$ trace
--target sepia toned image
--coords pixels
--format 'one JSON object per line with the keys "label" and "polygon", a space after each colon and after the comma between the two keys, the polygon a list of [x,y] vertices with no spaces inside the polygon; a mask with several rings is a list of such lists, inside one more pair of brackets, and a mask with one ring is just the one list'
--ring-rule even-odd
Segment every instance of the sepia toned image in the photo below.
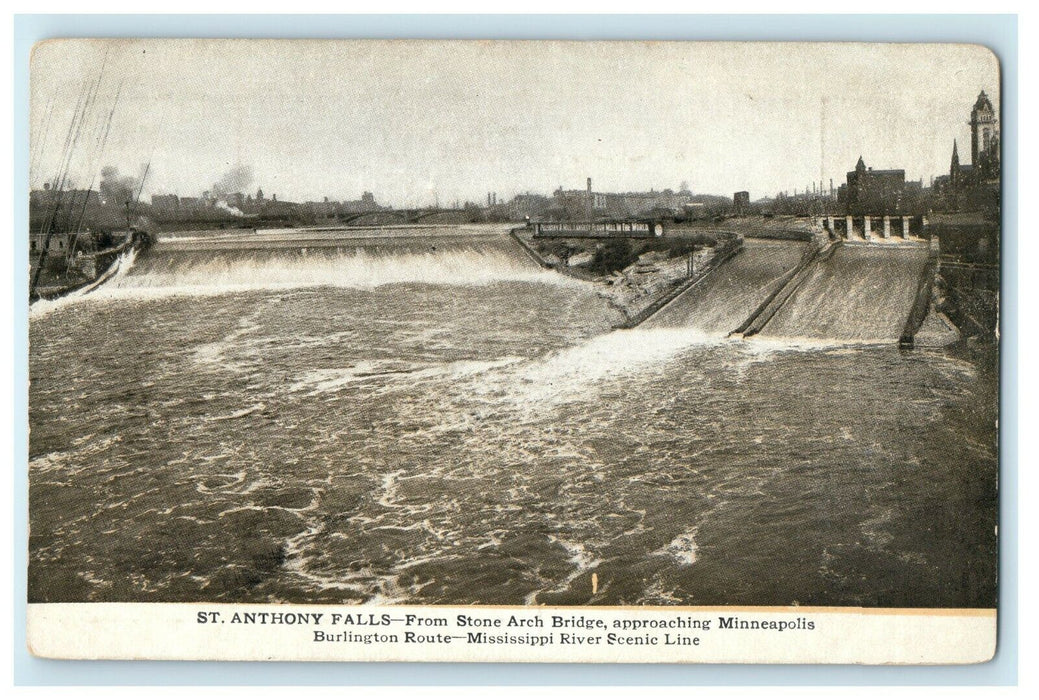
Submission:
{"label": "sepia toned image", "polygon": [[466,41],[77,40],[45,41],[34,48],[30,72],[28,596],[29,605],[112,603],[266,604],[359,610],[446,606],[677,611],[700,606],[985,611],[997,607],[1000,218],[1000,68],[989,49],[959,44]]}

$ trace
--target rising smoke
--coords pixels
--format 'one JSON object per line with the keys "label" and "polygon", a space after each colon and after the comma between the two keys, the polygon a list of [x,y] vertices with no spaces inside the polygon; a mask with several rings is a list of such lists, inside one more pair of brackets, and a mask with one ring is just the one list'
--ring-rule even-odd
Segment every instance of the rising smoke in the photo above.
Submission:
{"label": "rising smoke", "polygon": [[255,179],[252,167],[247,165],[236,165],[222,175],[218,181],[214,183],[210,194],[214,201],[215,206],[237,217],[245,216],[243,212],[232,203],[233,196],[237,194],[239,203],[241,200],[241,196]]}
{"label": "rising smoke", "polygon": [[109,165],[102,168],[99,190],[102,201],[109,205],[122,206],[128,201],[134,201],[142,178],[131,176],[121,176],[118,167]]}
{"label": "rising smoke", "polygon": [[214,206],[227,212],[237,217],[245,216],[244,212],[222,200],[217,200]]}
{"label": "rising smoke", "polygon": [[246,165],[236,165],[226,172],[218,181],[213,184],[212,196],[218,200],[226,199],[227,195],[241,192],[245,192],[254,180],[254,176],[253,167]]}

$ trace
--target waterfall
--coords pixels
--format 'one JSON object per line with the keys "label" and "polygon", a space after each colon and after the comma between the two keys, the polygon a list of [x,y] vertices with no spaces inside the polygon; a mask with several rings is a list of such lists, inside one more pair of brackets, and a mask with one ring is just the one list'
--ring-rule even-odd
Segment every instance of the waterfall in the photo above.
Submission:
{"label": "waterfall", "polygon": [[815,264],[806,279],[761,331],[761,335],[788,338],[821,338],[846,341],[886,342],[898,340],[911,310],[922,270],[927,263],[927,249],[923,247],[841,245],[832,255]]}
{"label": "waterfall", "polygon": [[527,258],[514,242],[504,236],[411,236],[361,240],[297,238],[293,243],[283,239],[273,242],[241,238],[235,241],[203,240],[193,247],[187,239],[173,239],[175,243],[159,243],[138,260],[129,274],[117,274],[95,297],[162,296],[173,294],[206,295],[253,290],[328,286],[352,288],[373,288],[388,284],[417,283],[460,285],[488,284],[503,281],[531,281],[559,284],[577,284],[571,280],[540,269]]}
{"label": "waterfall", "polygon": [[805,244],[797,242],[747,239],[741,252],[711,273],[707,277],[671,302],[642,326],[646,328],[691,327],[708,334],[724,336],[738,327],[782,282],[785,277],[797,264],[805,249]]}

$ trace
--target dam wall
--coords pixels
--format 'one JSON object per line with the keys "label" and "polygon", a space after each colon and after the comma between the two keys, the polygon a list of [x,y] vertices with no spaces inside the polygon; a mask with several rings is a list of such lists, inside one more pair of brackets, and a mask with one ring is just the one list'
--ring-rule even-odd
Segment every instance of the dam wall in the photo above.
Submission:
{"label": "dam wall", "polygon": [[[926,241],[898,241],[898,245],[820,241],[818,236],[813,242],[748,238],[730,251],[721,249],[708,268],[661,291],[641,305],[627,305],[622,327],[641,325],[651,328],[692,327],[707,334],[781,337],[900,343],[908,347],[932,311],[931,301],[938,247]],[[545,279],[547,262],[509,226],[404,227],[390,229],[239,231],[161,237],[127,272],[109,285],[125,289],[161,288],[222,290],[325,285],[366,287],[395,283],[482,282]]]}
{"label": "dam wall", "polygon": [[644,308],[629,317],[626,322],[618,326],[622,328],[633,328],[651,319],[675,300],[693,287],[710,278],[715,271],[733,258],[738,256],[744,243],[740,239],[718,244],[720,248],[705,268],[661,295]]}
{"label": "dam wall", "polygon": [[930,242],[927,264],[923,267],[918,284],[916,297],[899,340],[900,347],[913,348],[915,337],[923,325],[928,314],[933,311],[933,292],[938,273],[939,249],[938,240],[934,238]]}
{"label": "dam wall", "polygon": [[798,263],[750,315],[733,333],[738,335],[749,336],[757,334],[774,316],[808,275],[812,265],[820,256],[832,252],[832,248],[812,244],[807,247]]}
{"label": "dam wall", "polygon": [[918,296],[918,289],[929,259],[928,244],[891,246],[854,246],[839,244],[806,269],[806,273],[768,321],[758,325],[757,333],[773,337],[815,338],[875,342],[896,342],[901,338]]}
{"label": "dam wall", "polygon": [[481,229],[470,231],[455,227],[408,229],[339,232],[303,231],[280,232],[273,234],[236,233],[160,238],[118,283],[121,288],[236,289],[305,286],[366,286],[403,282],[485,282],[500,279],[526,279],[545,274],[504,231]]}
{"label": "dam wall", "polygon": [[711,273],[680,293],[642,325],[650,328],[693,327],[710,334],[729,334],[784,282],[797,266],[808,245],[798,241],[779,241],[745,238],[741,252],[721,264]]}
{"label": "dam wall", "polygon": [[504,239],[510,231],[508,226],[492,225],[446,226],[414,225],[412,226],[333,228],[246,230],[216,230],[161,233],[156,236],[153,248],[159,251],[243,250],[338,248],[411,247],[422,246],[424,242],[461,243]]}
{"label": "dam wall", "polygon": [[509,230],[509,236],[514,240],[533,262],[543,268],[552,268],[552,265],[547,261],[531,246],[517,234],[516,229]]}
{"label": "dam wall", "polygon": [[647,327],[691,327],[712,334],[875,342],[897,342],[910,347],[918,331],[928,336],[927,344],[942,342],[957,334],[948,322],[924,324],[936,315],[931,301],[937,262],[937,241],[902,241],[875,244],[821,241],[818,237],[812,244],[746,239],[744,251],[671,301],[643,325]]}

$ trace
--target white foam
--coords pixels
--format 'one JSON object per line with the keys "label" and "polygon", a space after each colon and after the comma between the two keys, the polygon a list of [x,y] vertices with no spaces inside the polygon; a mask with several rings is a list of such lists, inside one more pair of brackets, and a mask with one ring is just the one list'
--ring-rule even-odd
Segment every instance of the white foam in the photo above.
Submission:
{"label": "white foam", "polygon": [[424,283],[450,285],[481,285],[504,281],[524,281],[555,284],[581,284],[570,278],[536,268],[525,261],[503,251],[464,250],[412,253],[389,256],[373,255],[360,249],[328,256],[322,255],[241,256],[233,259],[221,258],[203,259],[131,276],[105,289],[107,295],[125,297],[159,297],[173,295],[211,295],[254,290],[285,289],[326,286],[363,289],[402,283]]}
{"label": "white foam", "polygon": [[567,590],[572,582],[585,573],[600,565],[602,561],[586,549],[582,544],[565,540],[554,535],[550,535],[549,540],[554,544],[561,546],[569,555],[569,562],[574,565],[574,569],[555,587],[547,591],[543,590],[534,590],[525,597],[525,605],[536,605],[537,594],[545,592],[559,593]]}
{"label": "white foam", "polygon": [[493,369],[520,362],[522,358],[514,357],[506,357],[490,361],[465,360],[443,363],[420,363],[404,364],[394,361],[361,361],[351,367],[310,370],[306,372],[295,382],[289,386],[289,391],[298,391],[309,390],[308,396],[338,391],[344,387],[361,382],[381,380],[403,380],[410,384],[420,381],[442,377],[453,377],[458,378],[479,374]]}
{"label": "white foam", "polygon": [[92,283],[61,297],[54,299],[40,299],[30,304],[29,318],[38,318],[82,300],[93,293],[97,294],[102,287],[115,284],[126,276],[133,266],[136,258],[136,248],[131,248],[118,256],[108,269]]}
{"label": "white foam", "polygon": [[220,421],[231,420],[247,416],[262,410],[266,407],[264,403],[261,402],[240,410],[228,414],[209,417],[208,420],[213,421]]}
{"label": "white foam", "polygon": [[876,345],[890,346],[894,339],[874,339],[863,338],[857,339],[823,339],[804,337],[792,337],[755,335],[745,339],[747,350],[751,352],[771,353],[784,351],[803,352],[823,351],[854,352],[855,348],[878,346]]}
{"label": "white foam", "polygon": [[706,334],[696,329],[684,328],[619,330],[592,338],[580,344],[549,355],[529,365],[519,375],[514,397],[523,403],[563,402],[585,400],[582,388],[593,387],[604,379],[644,372],[671,361],[691,347],[720,345],[734,342],[720,335]]}
{"label": "white foam", "polygon": [[666,546],[652,553],[659,556],[669,556],[675,560],[680,566],[689,566],[695,563],[697,559],[698,547],[695,538],[698,533],[698,529],[694,527],[678,535]]}

